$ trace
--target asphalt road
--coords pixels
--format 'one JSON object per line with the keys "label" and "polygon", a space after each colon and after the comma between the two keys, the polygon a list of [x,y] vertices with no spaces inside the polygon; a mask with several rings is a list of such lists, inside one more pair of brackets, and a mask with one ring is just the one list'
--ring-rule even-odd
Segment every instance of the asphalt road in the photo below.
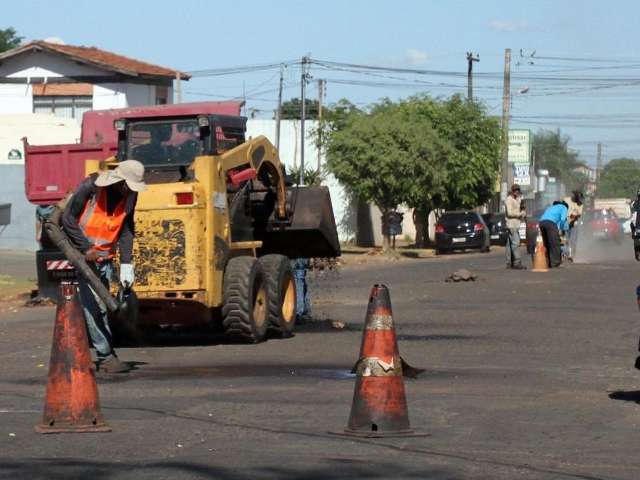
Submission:
{"label": "asphalt road", "polygon": [[[349,266],[314,281],[316,315],[346,322],[348,328],[336,331],[320,320],[302,326],[294,338],[255,345],[220,345],[120,349],[121,359],[139,362],[131,375],[98,378],[103,415],[114,432],[98,434],[37,435],[32,428],[41,418],[54,311],[51,307],[7,309],[0,313],[0,478],[59,479],[79,478],[318,479],[332,478],[543,479],[640,479],[640,373],[633,369],[640,326],[634,291],[639,279],[631,244],[597,244],[598,263],[579,263],[546,273],[505,271],[502,248],[490,254],[461,254],[438,258],[369,263]],[[428,369],[419,379],[405,381],[412,428],[429,435],[421,438],[367,440],[329,435],[347,425],[355,381],[349,370],[357,358],[369,289],[375,282],[389,286],[401,353],[410,364]],[[474,283],[444,283],[446,276],[462,266],[480,275]]]}

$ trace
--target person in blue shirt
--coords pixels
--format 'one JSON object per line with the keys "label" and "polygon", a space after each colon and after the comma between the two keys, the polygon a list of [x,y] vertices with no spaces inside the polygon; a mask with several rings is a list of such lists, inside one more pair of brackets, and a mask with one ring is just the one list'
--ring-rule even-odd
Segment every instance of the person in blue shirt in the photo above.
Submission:
{"label": "person in blue shirt", "polygon": [[539,226],[547,252],[549,266],[552,268],[558,267],[562,264],[560,233],[560,229],[565,231],[569,229],[569,224],[567,219],[568,211],[568,206],[566,202],[562,201],[555,201],[552,206],[548,207],[540,218],[539,222]]}

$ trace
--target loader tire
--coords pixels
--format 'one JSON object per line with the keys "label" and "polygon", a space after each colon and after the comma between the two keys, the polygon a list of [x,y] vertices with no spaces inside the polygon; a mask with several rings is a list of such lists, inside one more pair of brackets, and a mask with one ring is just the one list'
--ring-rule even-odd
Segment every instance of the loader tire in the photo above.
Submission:
{"label": "loader tire", "polygon": [[253,257],[243,256],[233,258],[229,261],[225,270],[223,282],[223,305],[222,309],[223,321],[223,326],[226,334],[253,343],[264,342],[269,324],[268,319],[267,293],[265,282],[265,276],[261,264]]}
{"label": "loader tire", "polygon": [[296,287],[292,268],[288,257],[277,254],[270,254],[264,256],[259,259],[265,273],[265,281],[267,289],[269,328],[278,335],[282,337],[288,337],[292,335],[296,319]]}

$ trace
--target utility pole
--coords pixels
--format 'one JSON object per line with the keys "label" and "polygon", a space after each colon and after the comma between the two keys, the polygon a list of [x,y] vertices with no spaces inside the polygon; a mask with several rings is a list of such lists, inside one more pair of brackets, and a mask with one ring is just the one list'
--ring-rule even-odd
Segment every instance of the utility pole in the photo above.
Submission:
{"label": "utility pole", "polygon": [[503,142],[502,147],[501,189],[500,195],[501,203],[501,209],[506,199],[508,186],[509,177],[508,172],[509,168],[508,157],[508,147],[509,143],[508,139],[509,127],[510,105],[510,73],[511,49],[505,49],[503,92],[502,127]]}
{"label": "utility pole", "polygon": [[279,87],[278,100],[276,114],[276,128],[275,135],[276,149],[280,150],[279,149],[280,143],[281,114],[282,100],[283,85],[283,81],[284,65],[280,65],[280,72]]}
{"label": "utility pole", "polygon": [[322,119],[323,99],[325,91],[325,79],[319,79],[318,82],[318,130],[317,153],[317,172],[320,173],[321,169],[321,161],[322,139]]}
{"label": "utility pole", "polygon": [[306,70],[309,59],[306,56],[302,58],[301,67],[301,131],[300,162],[299,181],[299,185],[304,185],[304,178],[305,160],[304,156],[305,146],[305,128],[306,106],[306,84],[308,76]]}
{"label": "utility pole", "polygon": [[182,99],[181,80],[181,76],[180,72],[176,72],[176,82],[175,89],[176,103],[182,103]]}
{"label": "utility pole", "polygon": [[472,52],[466,52],[466,56],[468,64],[468,100],[471,101],[473,100],[473,81],[472,74],[473,62],[480,62],[479,55],[474,56]]}
{"label": "utility pole", "polygon": [[602,143],[598,142],[597,145],[596,169],[596,192],[597,192],[600,186],[600,181],[601,173],[603,168],[602,145]]}

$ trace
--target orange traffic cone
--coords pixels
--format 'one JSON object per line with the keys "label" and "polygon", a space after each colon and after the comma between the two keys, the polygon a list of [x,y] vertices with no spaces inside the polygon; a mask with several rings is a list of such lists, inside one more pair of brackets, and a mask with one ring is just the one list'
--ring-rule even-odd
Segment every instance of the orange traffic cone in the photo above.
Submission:
{"label": "orange traffic cone", "polygon": [[421,436],[410,429],[403,379],[403,368],[398,349],[393,321],[389,291],[385,285],[374,285],[370,296],[363,336],[360,359],[355,367],[357,378],[348,426],[341,435],[371,437],[414,436]]}
{"label": "orange traffic cone", "polygon": [[536,245],[533,262],[532,272],[545,272],[549,271],[548,266],[547,252],[544,245],[543,238],[539,230],[536,240]]}
{"label": "orange traffic cone", "polygon": [[60,286],[50,361],[43,420],[35,429],[38,433],[91,432],[106,432],[111,430],[104,422],[100,409],[96,381],[91,366],[91,358],[83,313],[78,298],[77,285],[63,281]]}

